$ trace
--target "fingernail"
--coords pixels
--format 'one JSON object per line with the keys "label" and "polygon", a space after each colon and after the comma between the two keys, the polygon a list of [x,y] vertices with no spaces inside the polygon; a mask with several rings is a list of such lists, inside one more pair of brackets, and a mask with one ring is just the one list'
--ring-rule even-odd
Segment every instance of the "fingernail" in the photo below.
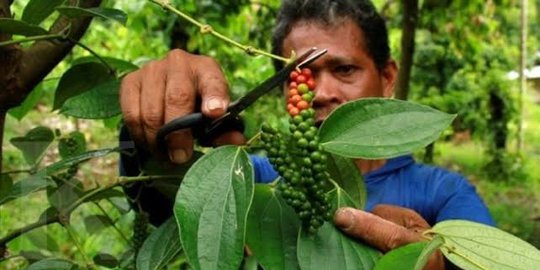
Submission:
{"label": "fingernail", "polygon": [[353,227],[354,225],[355,220],[352,211],[346,208],[342,208],[337,211],[335,215],[334,221],[335,225],[339,227],[340,229],[347,230]]}
{"label": "fingernail", "polygon": [[214,99],[210,99],[207,103],[207,107],[208,111],[222,110],[225,106],[223,102],[220,100],[216,98],[212,98]]}
{"label": "fingernail", "polygon": [[182,149],[175,149],[177,150],[169,151],[169,157],[172,162],[180,164],[183,163],[185,163],[188,159],[186,151]]}

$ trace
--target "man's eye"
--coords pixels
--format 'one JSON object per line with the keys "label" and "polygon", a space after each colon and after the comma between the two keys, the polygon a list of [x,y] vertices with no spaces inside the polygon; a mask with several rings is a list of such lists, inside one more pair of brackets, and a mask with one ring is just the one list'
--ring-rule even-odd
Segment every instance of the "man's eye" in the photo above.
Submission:
{"label": "man's eye", "polygon": [[348,75],[355,71],[356,69],[356,67],[352,65],[339,65],[341,66],[337,66],[334,71],[342,75]]}

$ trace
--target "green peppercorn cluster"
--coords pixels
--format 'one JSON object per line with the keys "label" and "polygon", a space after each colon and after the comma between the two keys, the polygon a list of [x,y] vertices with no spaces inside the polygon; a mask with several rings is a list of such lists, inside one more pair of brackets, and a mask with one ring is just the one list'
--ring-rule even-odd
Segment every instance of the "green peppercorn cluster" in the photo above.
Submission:
{"label": "green peppercorn cluster", "polygon": [[[278,186],[281,195],[286,202],[294,208],[302,223],[303,228],[311,233],[315,233],[319,227],[323,225],[324,221],[330,219],[330,204],[326,192],[326,186],[329,182],[329,175],[326,170],[326,163],[327,157],[320,146],[315,123],[315,112],[310,103],[308,107],[301,106],[299,111],[289,109],[290,134],[283,134],[267,125],[262,126],[261,140],[271,163],[282,179]],[[305,88],[307,84],[294,82],[289,87]],[[291,78],[300,76],[291,74]],[[301,74],[312,74],[309,71]],[[290,89],[293,93],[297,89]]]}
{"label": "green peppercorn cluster", "polygon": [[143,212],[136,212],[135,217],[133,223],[133,235],[132,237],[133,249],[135,252],[137,254],[149,234],[149,226],[148,228],[149,221],[148,214]]}

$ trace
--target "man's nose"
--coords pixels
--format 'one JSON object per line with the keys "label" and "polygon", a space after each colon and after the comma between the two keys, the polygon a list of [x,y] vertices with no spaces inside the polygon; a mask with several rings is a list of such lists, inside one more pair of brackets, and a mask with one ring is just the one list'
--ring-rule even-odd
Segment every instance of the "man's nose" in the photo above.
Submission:
{"label": "man's nose", "polygon": [[316,75],[315,81],[316,83],[315,91],[314,89],[315,96],[313,100],[313,108],[328,106],[327,105],[335,103],[340,103],[339,84],[332,78],[330,74],[322,73]]}

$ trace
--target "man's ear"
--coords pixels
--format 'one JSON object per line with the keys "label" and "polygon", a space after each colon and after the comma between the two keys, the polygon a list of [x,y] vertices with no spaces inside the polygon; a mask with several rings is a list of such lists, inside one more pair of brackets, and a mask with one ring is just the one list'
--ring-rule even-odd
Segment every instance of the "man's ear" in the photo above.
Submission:
{"label": "man's ear", "polygon": [[381,72],[383,88],[383,96],[388,98],[392,97],[394,93],[394,89],[397,82],[398,73],[398,69],[397,64],[394,59],[389,59],[391,60],[388,60],[385,66]]}

